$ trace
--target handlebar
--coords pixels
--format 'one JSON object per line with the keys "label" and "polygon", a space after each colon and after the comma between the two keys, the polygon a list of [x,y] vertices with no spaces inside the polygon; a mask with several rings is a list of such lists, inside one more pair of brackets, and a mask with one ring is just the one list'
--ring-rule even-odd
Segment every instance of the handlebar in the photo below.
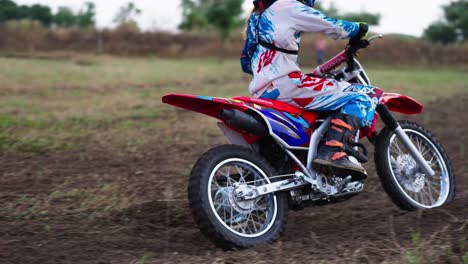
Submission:
{"label": "handlebar", "polygon": [[375,35],[371,37],[370,37],[366,40],[370,42],[376,39],[380,39],[383,38],[383,34],[378,34],[376,35]]}
{"label": "handlebar", "polygon": [[[352,47],[349,43],[346,49],[346,53],[348,57],[347,64],[347,71],[353,71],[354,69],[355,63],[354,58],[356,54],[360,48]],[[383,38],[383,36],[382,34],[378,34],[368,38],[365,40],[364,41],[370,42],[374,40]]]}
{"label": "handlebar", "polygon": [[[340,65],[346,62],[347,64],[347,68],[348,72],[354,70],[354,58],[355,54],[358,50],[351,51],[349,44],[348,47],[343,51],[328,61],[323,64],[318,66],[310,76],[321,77],[325,74],[329,73],[334,69]],[[376,39],[383,38],[383,34],[377,34],[379,35],[375,35],[368,38],[367,41],[372,41]]]}

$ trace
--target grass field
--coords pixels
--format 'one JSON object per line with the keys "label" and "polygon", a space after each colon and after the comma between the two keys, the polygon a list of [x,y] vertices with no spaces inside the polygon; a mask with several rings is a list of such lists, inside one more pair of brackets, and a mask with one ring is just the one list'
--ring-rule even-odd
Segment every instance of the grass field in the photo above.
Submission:
{"label": "grass field", "polygon": [[[229,253],[218,251],[200,235],[190,217],[187,205],[183,202],[174,206],[165,200],[185,200],[187,180],[191,167],[198,157],[209,148],[225,142],[213,119],[162,104],[161,96],[168,93],[187,93],[220,97],[247,95],[249,76],[242,74],[237,60],[171,60],[81,56],[64,60],[0,58],[0,235],[0,258],[12,263],[114,263],[227,262],[241,258],[256,262],[266,259],[268,263],[290,251],[300,254],[310,246],[320,248],[321,254],[309,256],[307,263],[336,263],[347,263],[359,260],[370,263],[375,259],[392,263],[429,263],[436,258],[451,263],[468,262],[467,228],[465,179],[461,177],[459,193],[463,200],[448,209],[425,212],[424,216],[432,220],[422,225],[423,213],[403,214],[389,202],[376,177],[369,178],[366,192],[349,203],[296,213],[291,216],[291,227],[281,242],[255,250]],[[446,115],[465,114],[463,98],[467,98],[466,71],[444,68],[412,68],[379,65],[368,69],[368,73],[374,84],[389,92],[405,93],[431,106],[422,118],[432,125],[430,129],[443,135],[442,141],[450,149],[459,176],[468,175],[465,169],[465,146],[452,140],[445,128],[447,124],[462,142],[467,135],[463,130],[466,125],[461,118],[445,124]],[[349,236],[358,241],[351,251],[341,236]],[[314,228],[302,229],[317,218],[324,220]],[[349,219],[356,229],[347,228]]]}
{"label": "grass field", "polygon": [[[39,152],[49,149],[64,148],[74,148],[76,138],[93,137],[99,131],[112,134],[116,141],[120,142],[130,135],[137,134],[143,130],[157,129],[160,134],[175,122],[175,109],[161,105],[161,95],[168,93],[188,93],[221,97],[229,97],[237,95],[247,95],[248,76],[240,72],[238,62],[234,60],[220,61],[215,59],[209,60],[163,60],[154,58],[138,59],[101,57],[61,61],[41,60],[13,59],[0,58],[0,151]],[[407,94],[427,103],[443,96],[447,97],[466,91],[465,72],[447,69],[379,68],[375,71],[370,68],[368,73],[374,84],[388,91]]]}

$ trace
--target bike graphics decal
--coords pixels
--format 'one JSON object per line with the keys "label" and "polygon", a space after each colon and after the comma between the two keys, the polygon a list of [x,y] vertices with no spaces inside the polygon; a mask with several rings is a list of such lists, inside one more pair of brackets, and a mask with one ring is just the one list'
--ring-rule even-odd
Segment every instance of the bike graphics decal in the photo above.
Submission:
{"label": "bike graphics decal", "polygon": [[301,117],[295,117],[290,114],[277,111],[269,108],[265,108],[260,111],[266,118],[272,128],[272,132],[280,138],[291,147],[301,147],[305,145],[309,142],[309,138],[307,134],[307,130],[309,129],[309,126],[305,120]]}
{"label": "bike graphics decal", "polygon": [[206,96],[197,96],[197,98],[210,101],[214,101],[216,99],[214,97]]}
{"label": "bike graphics decal", "polygon": [[290,114],[285,112],[284,114],[291,120],[300,124],[305,128],[310,128],[310,127],[309,123],[300,116],[296,117],[295,117]]}

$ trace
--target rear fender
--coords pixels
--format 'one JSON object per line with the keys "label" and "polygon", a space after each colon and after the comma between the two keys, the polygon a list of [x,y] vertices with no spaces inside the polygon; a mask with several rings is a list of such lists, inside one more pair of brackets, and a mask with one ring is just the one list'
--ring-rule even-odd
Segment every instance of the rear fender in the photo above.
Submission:
{"label": "rear fender", "polygon": [[422,113],[423,109],[423,105],[416,100],[410,97],[394,93],[383,93],[380,100],[380,103],[386,105],[390,111],[396,112],[404,114],[418,114]]}
{"label": "rear fender", "polygon": [[307,149],[314,124],[318,116],[318,113],[308,113],[306,112],[301,115],[296,115],[266,107],[260,106],[254,103],[250,104],[237,99],[229,99],[197,96],[184,94],[168,94],[161,99],[165,103],[193,111],[205,114],[218,119],[222,121],[226,127],[240,134],[248,144],[252,144],[259,140],[262,135],[255,133],[245,132],[250,130],[239,129],[238,126],[230,125],[226,115],[222,114],[223,110],[231,110],[233,109],[253,117],[268,129],[267,134],[288,148],[297,149]]}
{"label": "rear fender", "polygon": [[207,115],[218,119],[222,120],[220,114],[221,110],[225,109],[229,110],[232,109],[236,109],[240,111],[245,112],[249,107],[245,105],[242,101],[227,99],[210,97],[202,96],[198,96],[187,94],[169,94],[162,97],[162,102],[171,105]]}
{"label": "rear fender", "polygon": [[[249,145],[255,142],[260,138],[258,136],[247,133],[227,124],[221,115],[223,109],[229,110],[234,109],[245,113],[257,115],[257,119],[262,121],[267,128],[268,126],[263,116],[240,100],[220,98],[202,96],[198,96],[187,94],[169,94],[162,97],[162,102],[171,105],[207,115],[213,117],[222,121],[226,127],[240,134]],[[255,111],[248,111],[253,110]]]}

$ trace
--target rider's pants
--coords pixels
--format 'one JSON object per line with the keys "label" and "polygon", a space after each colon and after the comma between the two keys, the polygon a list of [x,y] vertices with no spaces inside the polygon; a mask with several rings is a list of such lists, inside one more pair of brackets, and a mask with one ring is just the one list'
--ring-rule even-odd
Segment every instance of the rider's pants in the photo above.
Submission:
{"label": "rider's pants", "polygon": [[373,87],[362,85],[356,85],[345,82],[339,82],[334,80],[328,79],[315,78],[295,72],[272,82],[271,86],[258,93],[254,94],[255,97],[266,99],[279,100],[305,109],[317,111],[331,111],[340,110],[341,113],[348,114],[358,117],[361,122],[362,127],[372,126],[377,102],[369,97],[367,94]]}

